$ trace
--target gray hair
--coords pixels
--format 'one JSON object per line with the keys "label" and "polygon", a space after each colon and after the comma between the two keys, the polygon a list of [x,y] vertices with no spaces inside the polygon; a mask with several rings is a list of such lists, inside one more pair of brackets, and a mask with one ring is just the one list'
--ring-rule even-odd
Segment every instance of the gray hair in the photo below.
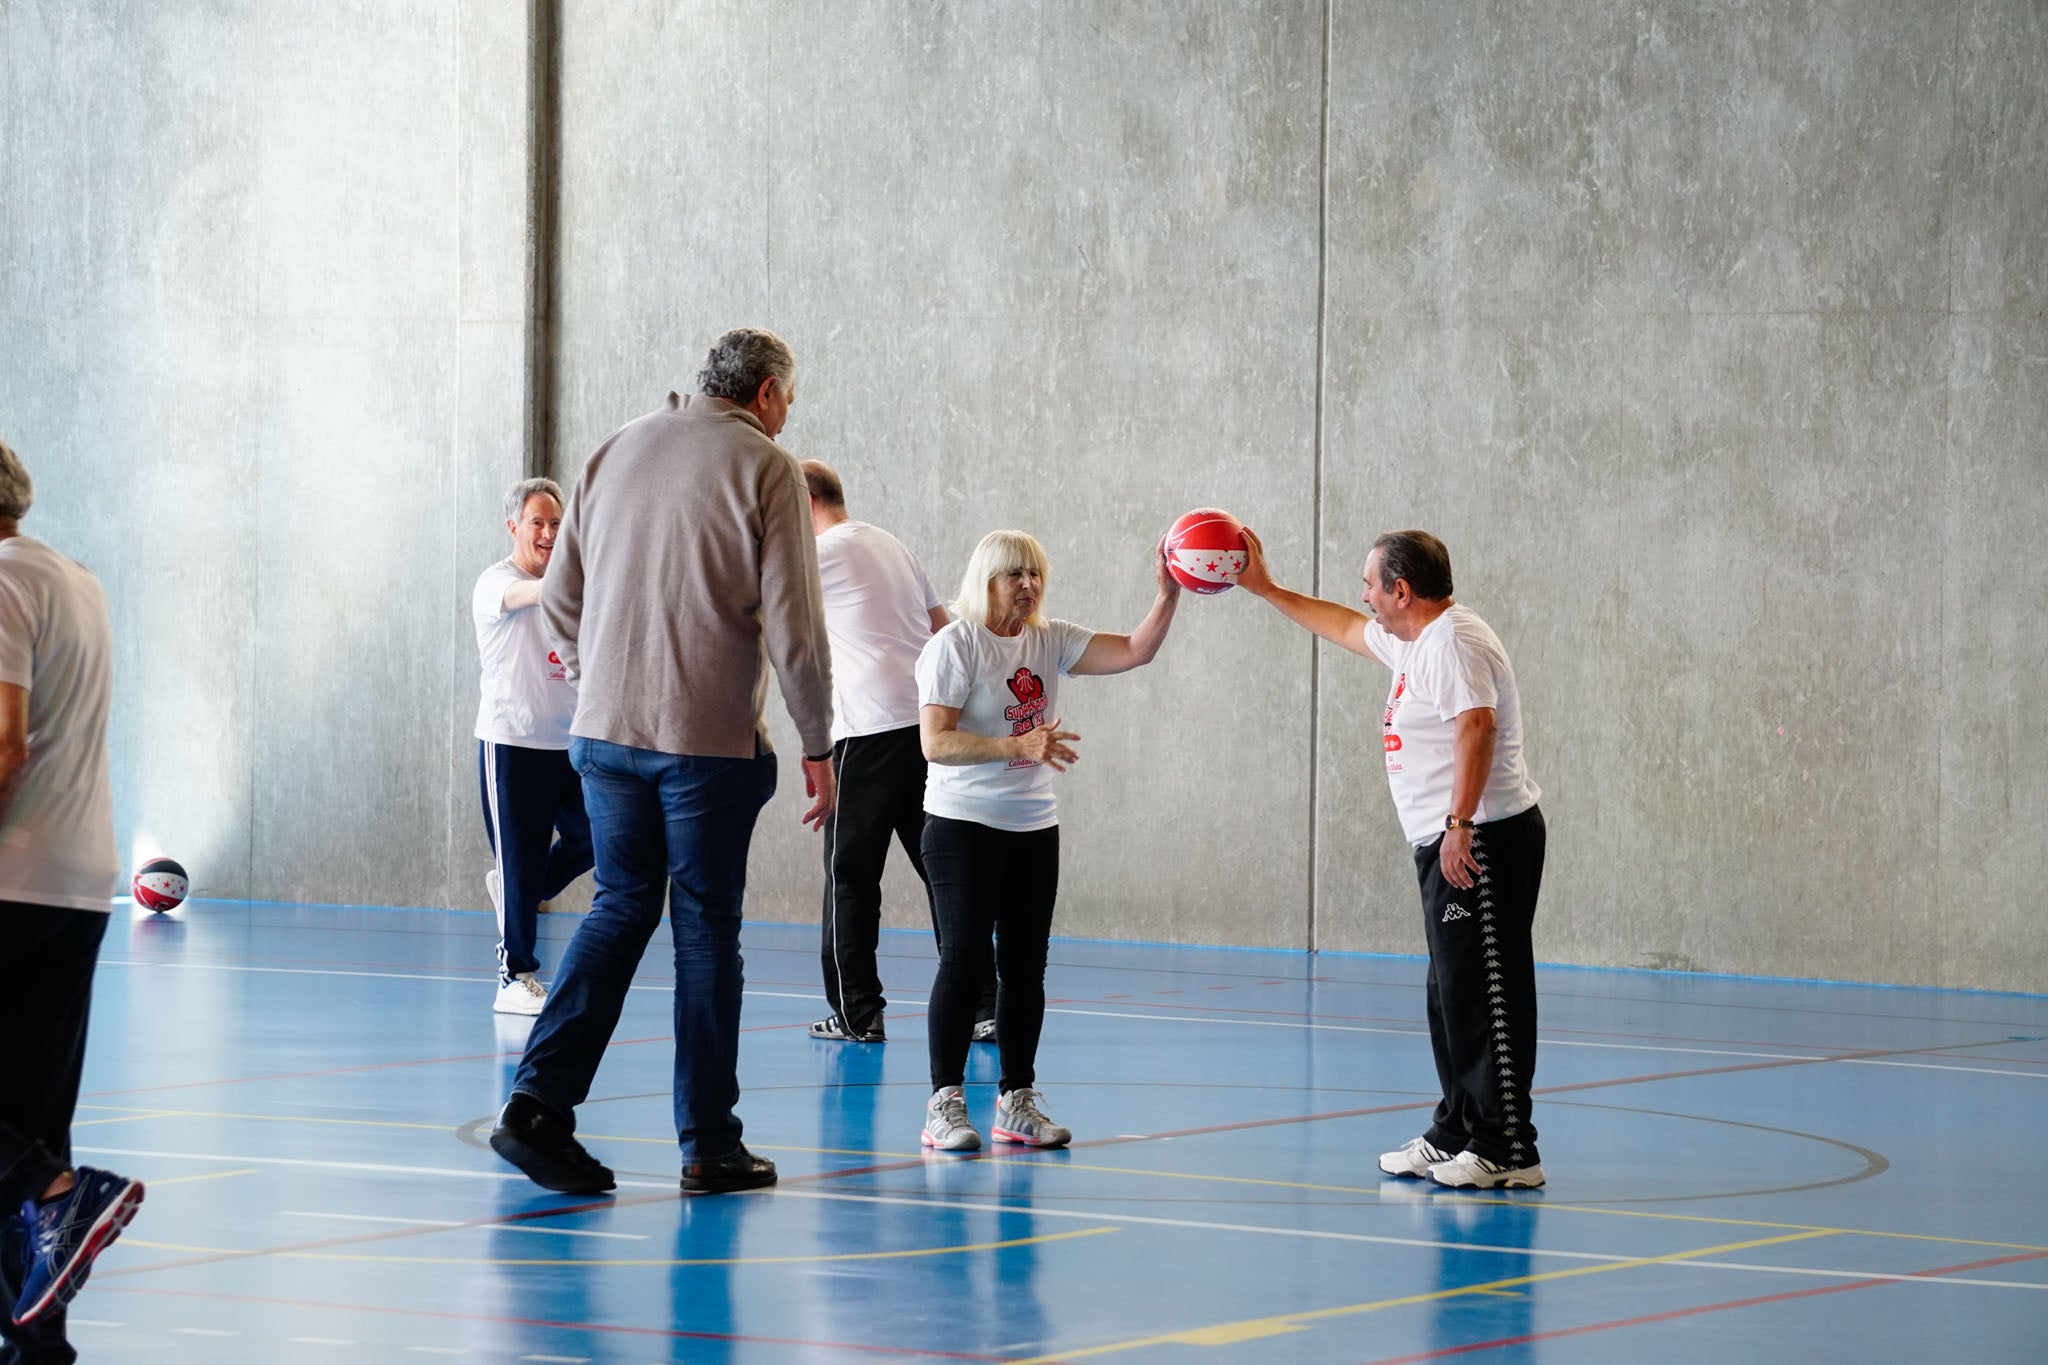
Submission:
{"label": "gray hair", "polygon": [[559,508],[565,506],[562,490],[555,481],[542,477],[522,480],[511,487],[505,498],[506,521],[515,523],[521,520],[527,501],[536,494],[546,494],[552,497]]}
{"label": "gray hair", "polygon": [[1372,548],[1380,552],[1380,577],[1382,589],[1392,593],[1398,580],[1407,579],[1415,597],[1426,600],[1448,600],[1454,595],[1454,586],[1449,552],[1442,541],[1424,530],[1403,530],[1384,533],[1377,537]]}
{"label": "gray hair", "polygon": [[715,341],[697,378],[699,390],[706,395],[745,405],[754,401],[764,380],[772,377],[779,380],[787,396],[794,388],[795,359],[791,347],[776,334],[765,329],[745,327],[728,330]]}
{"label": "gray hair", "polygon": [[26,514],[33,502],[33,484],[27,471],[16,454],[4,441],[0,441],[0,521],[17,522]]}

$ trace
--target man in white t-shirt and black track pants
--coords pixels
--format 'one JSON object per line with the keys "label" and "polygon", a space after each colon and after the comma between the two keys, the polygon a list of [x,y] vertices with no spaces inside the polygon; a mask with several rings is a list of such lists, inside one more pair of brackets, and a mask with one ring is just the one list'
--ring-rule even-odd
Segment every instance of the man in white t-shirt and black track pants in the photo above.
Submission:
{"label": "man in white t-shirt and black track pants", "polygon": [[1518,689],[1506,652],[1493,632],[1472,610],[1455,602],[1449,552],[1434,535],[1409,529],[1378,536],[1365,563],[1363,601],[1373,616],[1282,588],[1272,581],[1257,537],[1248,531],[1249,563],[1237,582],[1319,637],[1386,664],[1394,675],[1383,714],[1383,749],[1392,794],[1406,835],[1414,849],[1430,956],[1426,1011],[1442,1095],[1429,1128],[1378,1163],[1388,1175],[1424,1177],[1447,1186],[1533,1188],[1545,1183],[1528,1103],[1536,1056],[1537,1001],[1531,933],[1545,854],[1545,825],[1524,760]]}
{"label": "man in white t-shirt and black track pants", "polygon": [[[886,531],[848,517],[842,479],[822,461],[801,461],[809,498],[834,669],[833,761],[838,774],[839,803],[823,828],[825,877],[821,943],[822,977],[830,1014],[810,1026],[811,1037],[834,1041],[883,1042],[885,999],[876,961],[881,912],[881,880],[892,836],[901,844],[921,882],[928,884],[921,848],[927,768],[920,737],[916,663],[925,643],[952,620],[916,556]],[[993,1038],[995,981],[992,952],[976,1022]]]}
{"label": "man in white t-shirt and black track pants", "polygon": [[547,1000],[538,978],[537,925],[538,908],[594,866],[594,851],[580,778],[567,756],[578,691],[546,632],[538,606],[541,586],[563,518],[562,492],[553,480],[533,477],[511,487],[504,504],[513,553],[480,574],[471,602],[481,664],[481,698],[475,734],[479,742],[479,779],[486,830],[495,860],[485,879],[500,928],[495,1012],[536,1017]]}
{"label": "man in white t-shirt and black track pants", "polygon": [[81,1081],[93,979],[118,873],[106,735],[112,688],[112,629],[102,588],[91,572],[18,529],[34,495],[29,477],[14,451],[0,442],[0,952],[11,970],[0,1000],[0,1359],[32,1365],[75,1361],[65,1333],[65,1306],[82,1286],[98,1253],[117,1237],[143,1199],[143,1184],[108,1171],[71,1165],[70,1131]]}

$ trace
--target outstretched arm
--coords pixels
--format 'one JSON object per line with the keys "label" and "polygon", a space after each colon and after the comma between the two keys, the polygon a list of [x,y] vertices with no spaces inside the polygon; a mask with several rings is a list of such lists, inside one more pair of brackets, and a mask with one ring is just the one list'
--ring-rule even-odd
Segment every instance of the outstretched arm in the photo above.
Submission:
{"label": "outstretched arm", "polygon": [[1162,647],[1176,610],[1181,589],[1168,570],[1164,538],[1155,549],[1155,572],[1158,591],[1152,606],[1137,628],[1128,635],[1095,633],[1070,671],[1072,675],[1107,675],[1125,672],[1151,662]]}
{"label": "outstretched arm", "polygon": [[1323,639],[1365,657],[1374,657],[1365,642],[1365,629],[1370,619],[1365,614],[1340,604],[1302,594],[1280,586],[1271,578],[1261,543],[1252,530],[1246,529],[1244,535],[1249,553],[1246,567],[1237,577],[1238,586],[1267,601],[1295,623]]}

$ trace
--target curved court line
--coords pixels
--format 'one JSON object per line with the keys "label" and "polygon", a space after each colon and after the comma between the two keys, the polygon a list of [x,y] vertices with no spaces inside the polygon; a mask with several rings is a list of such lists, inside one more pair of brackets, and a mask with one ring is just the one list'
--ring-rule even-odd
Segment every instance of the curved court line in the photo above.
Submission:
{"label": "curved court line", "polygon": [[[807,1255],[713,1258],[512,1258],[477,1256],[411,1256],[295,1250],[238,1249],[197,1246],[124,1238],[122,1244],[145,1249],[234,1258],[263,1256],[322,1261],[511,1267],[658,1268],[802,1265],[925,1258],[999,1251],[1071,1240],[1122,1231],[1118,1226],[1105,1226],[991,1242],[927,1248]],[[425,1231],[497,1230],[490,1222],[435,1226]]]}

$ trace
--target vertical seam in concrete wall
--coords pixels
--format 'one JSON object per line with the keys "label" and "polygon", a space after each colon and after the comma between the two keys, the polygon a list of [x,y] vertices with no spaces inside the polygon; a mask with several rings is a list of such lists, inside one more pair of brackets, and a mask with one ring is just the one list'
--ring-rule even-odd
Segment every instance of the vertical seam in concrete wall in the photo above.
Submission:
{"label": "vertical seam in concrete wall", "polygon": [[525,411],[524,477],[547,477],[553,466],[553,399],[555,384],[555,321],[553,295],[557,276],[560,124],[558,27],[559,0],[528,0],[529,23],[527,188],[528,192]]}
{"label": "vertical seam in concrete wall", "polygon": [[[1942,533],[1937,538],[1937,659],[1946,661],[1946,569],[1949,511],[1954,499],[1951,415],[1957,360],[1957,318],[1955,288],[1957,201],[1957,175],[1947,174],[1945,232],[1947,363],[1942,390]],[[1935,724],[1936,780],[1934,792],[1935,874],[1935,923],[1947,926],[1945,824],[1943,816],[1947,724]],[[1958,153],[1960,126],[1960,88],[1963,77],[1961,44],[1965,6],[1958,4],[1952,41],[1951,72],[1951,125],[1947,159],[1951,166]],[[1947,979],[1949,945],[1945,940],[1937,945],[1940,976]],[[1937,675],[1942,694],[1936,706],[1946,708],[1945,676]]]}
{"label": "vertical seam in concrete wall", "polygon": [[[455,140],[453,200],[456,210],[453,285],[453,402],[450,408],[444,505],[447,509],[447,581],[451,595],[460,600],[460,525],[464,513],[459,498],[464,394],[463,374],[465,313],[464,304],[464,165],[468,150],[465,143],[463,38],[467,3],[457,3],[449,37],[454,96],[452,110]],[[452,908],[455,886],[455,839],[458,769],[446,763],[443,820],[442,902]],[[439,650],[446,669],[447,700],[443,714],[459,733],[461,713],[452,650]]]}
{"label": "vertical seam in concrete wall", "polygon": [[[1318,199],[1314,411],[1313,415],[1311,593],[1320,597],[1323,535],[1324,449],[1324,401],[1326,377],[1327,257],[1329,166],[1330,80],[1334,0],[1325,0],[1321,79],[1318,163]],[[1321,642],[1311,634],[1310,640],[1308,753],[1309,788],[1308,793],[1306,945],[1310,952],[1318,951],[1318,884],[1320,660]]]}

